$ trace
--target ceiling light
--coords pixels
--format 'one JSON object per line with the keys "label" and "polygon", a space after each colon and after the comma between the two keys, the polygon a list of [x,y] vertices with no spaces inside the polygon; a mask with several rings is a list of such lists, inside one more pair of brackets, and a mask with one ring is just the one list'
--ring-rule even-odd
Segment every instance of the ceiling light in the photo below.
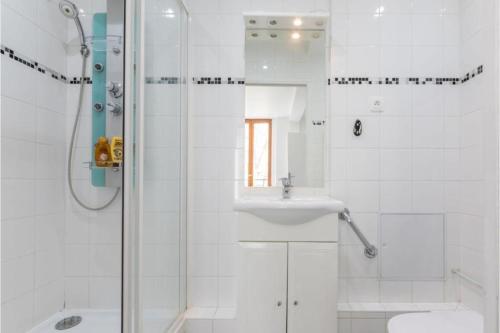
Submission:
{"label": "ceiling light", "polygon": [[173,9],[170,8],[162,10],[163,14],[164,17],[171,18],[175,18],[175,14]]}
{"label": "ceiling light", "polygon": [[381,6],[377,8],[375,12],[374,17],[381,17],[385,10],[384,6]]}
{"label": "ceiling light", "polygon": [[291,38],[297,40],[301,38],[301,37],[300,33],[296,32],[293,32],[291,36]]}
{"label": "ceiling light", "polygon": [[319,26],[323,26],[324,22],[320,20],[321,21],[316,21],[316,26],[321,27]]}
{"label": "ceiling light", "polygon": [[250,35],[255,38],[259,36],[258,33],[255,32]]}
{"label": "ceiling light", "polygon": [[270,36],[272,38],[277,38],[278,35],[275,33],[271,33]]}
{"label": "ceiling light", "polygon": [[269,23],[271,25],[276,25],[277,23],[277,21],[275,20],[270,20]]}
{"label": "ceiling light", "polygon": [[249,23],[253,25],[256,24],[256,20],[255,19],[251,19],[250,18]]}
{"label": "ceiling light", "polygon": [[267,70],[268,68],[268,66],[267,65],[263,65],[262,68],[263,70]]}
{"label": "ceiling light", "polygon": [[314,39],[318,39],[320,37],[320,33],[316,32],[312,34],[312,36]]}
{"label": "ceiling light", "polygon": [[301,19],[300,18],[296,18],[295,20],[294,18],[293,25],[296,26],[302,26],[303,23]]}

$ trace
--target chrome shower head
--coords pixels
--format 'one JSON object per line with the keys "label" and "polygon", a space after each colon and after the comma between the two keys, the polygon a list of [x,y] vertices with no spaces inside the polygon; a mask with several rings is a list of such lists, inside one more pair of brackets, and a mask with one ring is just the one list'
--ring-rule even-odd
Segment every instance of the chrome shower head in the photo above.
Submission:
{"label": "chrome shower head", "polygon": [[78,16],[78,10],[77,6],[73,3],[69,1],[65,0],[61,0],[59,3],[59,8],[63,15],[71,19],[76,19]]}
{"label": "chrome shower head", "polygon": [[89,54],[89,50],[86,44],[85,40],[85,36],[79,16],[79,9],[75,4],[70,1],[66,0],[61,0],[59,3],[59,8],[63,15],[68,18],[74,20],[77,29],[79,34],[80,43],[81,47],[80,52],[86,58]]}

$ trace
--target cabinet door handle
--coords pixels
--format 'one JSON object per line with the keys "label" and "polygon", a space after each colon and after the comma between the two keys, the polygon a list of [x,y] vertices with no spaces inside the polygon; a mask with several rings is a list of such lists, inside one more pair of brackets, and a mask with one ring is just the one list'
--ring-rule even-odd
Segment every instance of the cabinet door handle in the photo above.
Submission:
{"label": "cabinet door handle", "polygon": [[298,306],[298,302],[296,299],[293,304],[294,306]]}
{"label": "cabinet door handle", "polygon": [[280,301],[279,302],[278,300],[277,305],[279,308],[282,304],[282,302]]}

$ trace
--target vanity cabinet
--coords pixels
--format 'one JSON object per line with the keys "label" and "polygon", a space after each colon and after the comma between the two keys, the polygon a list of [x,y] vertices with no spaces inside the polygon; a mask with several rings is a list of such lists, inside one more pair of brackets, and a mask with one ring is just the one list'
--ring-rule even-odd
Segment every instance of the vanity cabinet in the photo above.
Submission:
{"label": "vanity cabinet", "polygon": [[288,243],[288,328],[287,333],[303,333],[307,332],[328,333],[336,332],[337,324],[337,243]]}
{"label": "vanity cabinet", "polygon": [[238,314],[241,329],[239,333],[253,332],[268,333],[286,333],[287,297],[287,243],[245,243],[241,242],[240,245],[241,250],[240,287]]}
{"label": "vanity cabinet", "polygon": [[337,244],[332,242],[240,242],[240,287],[238,313],[239,333],[303,333],[307,332],[324,333],[335,333],[337,329]]}

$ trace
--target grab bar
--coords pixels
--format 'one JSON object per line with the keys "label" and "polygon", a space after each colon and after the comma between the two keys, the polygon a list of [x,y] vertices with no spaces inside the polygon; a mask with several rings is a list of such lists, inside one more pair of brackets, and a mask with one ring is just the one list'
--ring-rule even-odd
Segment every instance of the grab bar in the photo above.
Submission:
{"label": "grab bar", "polygon": [[462,272],[461,270],[457,268],[458,269],[451,269],[451,272],[456,275],[460,278],[468,282],[484,292],[484,288],[483,288],[482,284],[477,281],[469,276],[463,273]]}
{"label": "grab bar", "polygon": [[365,248],[364,250],[364,254],[367,258],[371,259],[375,258],[378,254],[378,250],[375,246],[370,243],[358,227],[354,222],[350,214],[350,212],[346,207],[343,212],[338,213],[339,218],[347,223],[351,228],[363,244]]}

